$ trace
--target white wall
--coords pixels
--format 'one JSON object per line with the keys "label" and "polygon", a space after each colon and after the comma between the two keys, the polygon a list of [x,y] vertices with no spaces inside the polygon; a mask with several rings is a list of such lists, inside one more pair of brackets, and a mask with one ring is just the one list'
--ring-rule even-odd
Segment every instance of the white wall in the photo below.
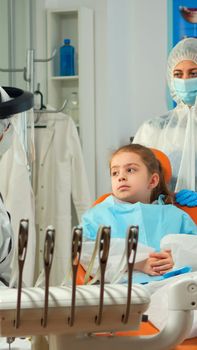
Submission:
{"label": "white wall", "polygon": [[[106,66],[107,68],[107,89],[106,93],[107,109],[105,115],[97,115],[97,144],[98,164],[97,168],[98,178],[97,184],[98,194],[108,191],[109,187],[107,163],[111,150],[121,145],[129,142],[129,137],[134,135],[137,129],[144,120],[165,113],[167,108],[165,98],[166,80],[165,82],[166,68],[167,44],[167,9],[166,1],[160,0],[107,0],[107,30],[105,35],[107,48]],[[99,136],[104,134],[104,142]]]}
{"label": "white wall", "polygon": [[132,115],[134,122],[132,129],[134,132],[136,130],[144,119],[160,115],[166,111],[165,91],[166,87],[166,70],[167,48],[167,5],[166,1],[160,0],[141,0],[139,1],[135,1],[135,5],[132,8],[132,34],[131,38],[132,42],[131,50],[131,54],[133,58],[132,63],[132,97],[131,102],[133,106]]}
{"label": "white wall", "polygon": [[56,8],[66,6],[86,6],[94,9],[95,15],[95,57],[96,127],[96,140],[97,196],[110,190],[110,184],[108,170],[108,160],[111,150],[129,141],[129,137],[134,134],[141,123],[147,119],[165,113],[166,109],[165,92],[165,71],[167,51],[167,1],[160,0],[66,0],[45,0],[45,7],[51,7]]}

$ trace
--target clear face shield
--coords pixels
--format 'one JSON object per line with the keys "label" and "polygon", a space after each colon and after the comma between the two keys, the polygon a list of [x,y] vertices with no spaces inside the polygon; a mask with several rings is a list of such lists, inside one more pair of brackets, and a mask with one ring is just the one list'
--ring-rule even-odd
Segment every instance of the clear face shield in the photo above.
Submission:
{"label": "clear face shield", "polygon": [[[9,127],[10,129],[11,123],[10,125],[9,119],[1,119],[0,122],[0,157],[6,152],[9,147],[11,143],[11,138],[12,134],[9,129],[9,132],[8,131]],[[10,100],[10,98],[9,96],[4,89],[0,87],[0,95],[1,103],[3,103]]]}
{"label": "clear face shield", "polygon": [[33,106],[33,95],[28,92],[24,92],[23,90],[15,88],[7,87],[4,88],[0,87],[0,158],[8,150],[10,146],[12,141],[13,131],[14,130],[12,121],[14,120],[16,114],[21,113],[32,108]]}

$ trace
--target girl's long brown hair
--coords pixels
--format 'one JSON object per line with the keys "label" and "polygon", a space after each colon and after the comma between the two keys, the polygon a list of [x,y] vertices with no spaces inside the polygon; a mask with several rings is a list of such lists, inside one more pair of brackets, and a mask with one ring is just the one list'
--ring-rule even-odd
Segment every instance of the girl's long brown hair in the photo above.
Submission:
{"label": "girl's long brown hair", "polygon": [[152,152],[150,148],[143,146],[139,144],[129,144],[121,147],[112,154],[110,162],[110,169],[111,167],[111,162],[114,156],[121,153],[125,152],[129,152],[133,153],[138,154],[146,167],[150,175],[157,173],[159,176],[159,181],[157,186],[152,190],[151,195],[150,201],[151,203],[158,199],[159,195],[163,194],[166,198],[164,200],[165,204],[171,204],[174,202],[173,199],[173,194],[171,194],[169,190],[165,181],[163,168],[160,162],[155,156],[153,152]]}

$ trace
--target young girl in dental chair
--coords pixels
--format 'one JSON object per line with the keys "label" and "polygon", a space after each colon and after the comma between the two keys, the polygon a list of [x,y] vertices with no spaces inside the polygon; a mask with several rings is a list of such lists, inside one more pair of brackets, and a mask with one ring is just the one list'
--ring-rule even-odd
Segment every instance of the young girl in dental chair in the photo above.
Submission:
{"label": "young girl in dental chair", "polygon": [[[163,237],[171,233],[176,234],[197,234],[197,227],[188,214],[173,205],[173,197],[170,193],[166,185],[164,177],[164,173],[160,163],[150,149],[138,144],[130,144],[120,148],[113,153],[110,162],[110,172],[112,188],[112,194],[108,196],[105,200],[88,210],[84,215],[82,221],[83,234],[85,241],[95,241],[98,229],[100,225],[111,226],[111,238],[125,238],[128,227],[132,225],[139,225],[139,243],[152,248],[156,251],[149,254],[149,257],[135,264],[135,270],[139,271],[152,276],[162,275],[173,268],[174,264],[173,258],[170,250],[164,250],[160,251],[160,242]],[[82,264],[83,262],[83,253],[82,255]]]}

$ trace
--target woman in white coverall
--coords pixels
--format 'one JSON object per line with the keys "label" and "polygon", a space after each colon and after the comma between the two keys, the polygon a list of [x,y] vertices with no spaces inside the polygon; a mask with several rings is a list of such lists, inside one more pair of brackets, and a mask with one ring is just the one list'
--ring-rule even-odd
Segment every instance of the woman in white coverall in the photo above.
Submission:
{"label": "woman in white coverall", "polygon": [[[34,198],[30,178],[29,166],[26,149],[24,145],[24,136],[22,120],[22,112],[30,109],[33,105],[33,95],[18,88],[7,88],[6,91],[0,86],[1,101],[0,116],[7,119],[0,119],[2,127],[3,137],[0,145],[2,152],[0,159],[0,191],[4,200],[4,204],[11,216],[11,223],[14,234],[14,241],[17,242],[18,238],[19,224],[21,219],[29,219],[29,228],[27,252],[25,262],[23,273],[23,282],[25,286],[32,286],[34,282],[35,256],[35,243],[36,239],[35,226],[35,221]],[[13,267],[12,272],[12,278],[11,285],[15,283],[15,279],[17,275],[17,249],[14,248],[15,256],[12,263]]]}
{"label": "woman in white coverall", "polygon": [[171,186],[172,190],[176,192],[176,200],[180,205],[197,206],[197,114],[197,38],[187,38],[180,41],[172,50],[168,58],[167,73],[167,78],[172,98],[177,103],[176,107],[165,115],[147,121],[140,127],[135,136],[133,142],[142,144],[148,147],[154,147],[164,152],[169,158],[171,162],[173,176]]}
{"label": "woman in white coverall", "polygon": [[[11,272],[11,263],[13,252],[13,233],[10,221],[10,218],[4,206],[2,197],[0,194],[0,286],[5,285],[9,285],[10,276]],[[3,119],[5,120],[0,120],[0,158],[2,157],[3,153],[5,153],[11,144],[13,131],[8,119]]]}

